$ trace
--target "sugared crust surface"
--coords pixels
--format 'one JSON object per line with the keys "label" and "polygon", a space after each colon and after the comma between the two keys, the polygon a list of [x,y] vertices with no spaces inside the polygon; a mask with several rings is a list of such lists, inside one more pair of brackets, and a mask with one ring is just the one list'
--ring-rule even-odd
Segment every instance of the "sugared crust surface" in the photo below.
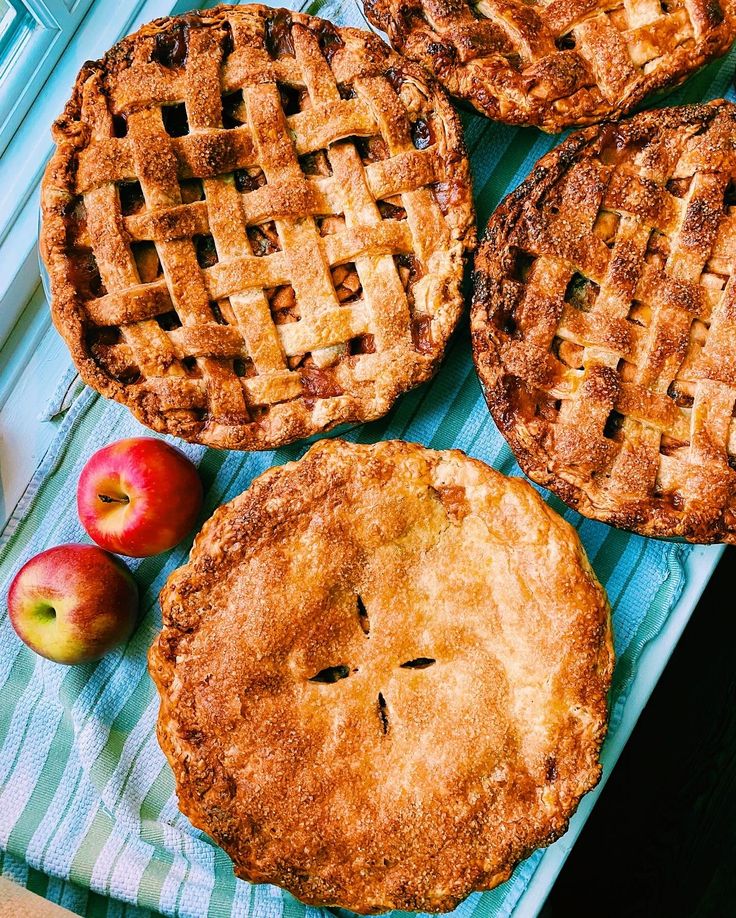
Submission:
{"label": "sugared crust surface", "polygon": [[102,60],[84,65],[63,115],[53,127],[56,150],[43,179],[41,248],[52,287],[52,315],[85,381],[106,396],[126,404],[142,422],[155,429],[218,448],[267,449],[345,422],[369,420],[385,414],[399,395],[433,375],[462,310],[461,282],[465,252],[474,246],[475,230],[469,171],[458,119],[442,89],[425,71],[395,54],[374,35],[296,13],[249,5],[214,9],[155,21],[115,46]]}
{"label": "sugared crust surface", "polygon": [[572,528],[547,507],[527,483],[506,477],[457,451],[436,452],[395,440],[364,447],[330,439],[313,446],[301,461],[270,470],[212,517],[197,538],[188,564],[172,574],[161,595],[164,627],[150,654],[150,670],[161,694],[158,737],[176,775],[180,808],[227,851],[242,879],[280,884],[308,903],[343,906],[358,912],[449,910],[474,889],[489,889],[506,879],[518,860],[561,835],[581,796],[599,780],[598,752],[606,729],[606,698],[613,663],[608,604]]}
{"label": "sugared crust surface", "polygon": [[734,0],[674,0],[665,4],[655,0],[637,0],[631,3],[578,0],[483,0],[477,3],[461,0],[363,0],[368,19],[388,34],[394,48],[431,70],[453,95],[463,98],[488,117],[514,124],[534,125],[551,132],[613,118],[631,110],[653,91],[678,84],[709,61],[725,53],[736,36]]}
{"label": "sugared crust surface", "polygon": [[710,104],[650,111],[617,125],[579,131],[541,160],[526,181],[502,203],[491,219],[477,255],[471,318],[474,358],[490,410],[525,472],[586,515],[651,536],[681,537],[696,542],[736,542],[736,428],[733,417],[736,400],[736,283],[732,272],[736,221],[732,181],[736,168],[736,106],[718,100]]}

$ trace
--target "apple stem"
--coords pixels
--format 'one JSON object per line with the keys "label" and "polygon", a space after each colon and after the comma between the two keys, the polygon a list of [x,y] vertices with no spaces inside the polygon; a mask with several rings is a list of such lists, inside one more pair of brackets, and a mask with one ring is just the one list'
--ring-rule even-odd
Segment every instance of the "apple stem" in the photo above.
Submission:
{"label": "apple stem", "polygon": [[128,496],[116,497],[112,497],[108,495],[102,494],[98,494],[98,498],[104,503],[116,503],[127,504],[130,502]]}

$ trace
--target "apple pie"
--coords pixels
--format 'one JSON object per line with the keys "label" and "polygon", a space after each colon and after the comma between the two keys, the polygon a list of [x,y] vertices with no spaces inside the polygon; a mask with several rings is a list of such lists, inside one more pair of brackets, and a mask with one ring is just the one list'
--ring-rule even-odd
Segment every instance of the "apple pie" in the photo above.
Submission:
{"label": "apple pie", "polygon": [[579,131],[542,159],[525,182],[504,201],[492,217],[476,261],[474,300],[471,319],[475,362],[491,412],[525,472],[586,515],[651,536],[681,537],[695,542],[736,541],[736,189],[736,105],[720,102],[646,112],[627,122]]}
{"label": "apple pie", "polygon": [[104,395],[124,403],[148,427],[212,447],[245,449],[271,448],[348,421],[365,421],[386,413],[398,395],[432,376],[461,312],[463,259],[475,236],[469,173],[459,122],[441,87],[422,69],[401,58],[370,33],[263,6],[222,7],[151,23],[81,70],[66,110],[52,129],[57,148],[43,180],[41,248],[51,281],[53,317],[84,380]]}
{"label": "apple pie", "polygon": [[163,629],[150,651],[149,666],[161,696],[157,735],[176,776],[179,805],[185,814],[227,851],[242,879],[279,884],[307,903],[345,907],[358,912],[449,910],[473,890],[491,888],[508,878],[517,861],[562,834],[582,795],[598,782],[613,658],[608,603],[574,531],[522,479],[510,479],[457,451],[437,452],[397,440],[364,446],[323,439],[300,460],[265,472],[247,491],[215,512],[196,539],[188,564],[172,573],[162,593]]}
{"label": "apple pie", "polygon": [[470,102],[482,115],[517,125],[535,125],[550,132],[612,118],[631,110],[651,92],[676,85],[714,58],[724,54],[736,36],[736,11],[734,0],[506,0],[363,0],[368,20],[387,33],[396,50],[428,67],[452,94]]}

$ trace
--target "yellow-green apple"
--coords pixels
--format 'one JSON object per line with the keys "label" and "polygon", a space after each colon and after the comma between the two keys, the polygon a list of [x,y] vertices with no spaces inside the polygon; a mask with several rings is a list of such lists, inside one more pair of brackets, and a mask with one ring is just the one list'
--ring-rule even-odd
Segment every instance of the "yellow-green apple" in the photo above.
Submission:
{"label": "yellow-green apple", "polygon": [[120,440],[95,452],[85,466],[79,479],[77,497],[79,517],[88,534],[101,547],[120,554],[137,557],[150,556],[170,549],[183,539],[193,528],[202,503],[202,485],[196,468],[183,453],[161,440],[145,437]]}
{"label": "yellow-green apple", "polygon": [[15,576],[8,594],[8,605],[10,621],[19,637],[38,654],[60,663],[73,664],[97,660],[110,650],[127,640],[135,627],[138,611],[138,590],[133,577],[120,560],[96,546],[80,544],[63,544],[40,553],[28,561]]}

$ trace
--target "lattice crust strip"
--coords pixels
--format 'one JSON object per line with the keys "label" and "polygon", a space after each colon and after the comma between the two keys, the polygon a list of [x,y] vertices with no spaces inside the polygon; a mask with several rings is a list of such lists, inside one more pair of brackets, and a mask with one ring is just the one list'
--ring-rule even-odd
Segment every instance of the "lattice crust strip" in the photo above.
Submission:
{"label": "lattice crust strip", "polygon": [[460,314],[463,255],[475,242],[468,168],[457,118],[438,86],[368,33],[336,27],[311,17],[249,5],[154,22],[81,71],[71,101],[53,129],[58,148],[44,178],[42,248],[52,281],[54,317],[85,380],[104,394],[126,403],[145,424],[196,441],[227,448],[267,448],[349,421],[367,420],[385,413],[399,394],[431,376]]}
{"label": "lattice crust strip", "polygon": [[472,322],[475,361],[493,414],[527,473],[588,515],[649,534],[684,537],[696,541],[736,540],[736,105],[724,102],[652,111],[623,123],[577,133],[541,161],[526,182],[495,212],[478,253]]}
{"label": "lattice crust strip", "polygon": [[525,0],[375,0],[363,0],[368,18],[388,34],[397,50],[428,67],[452,93],[469,100],[483,115],[516,124],[535,124],[551,132],[575,124],[587,124],[629,111],[650,92],[679,82],[713,58],[725,52],[736,36],[736,11],[733,0]]}

